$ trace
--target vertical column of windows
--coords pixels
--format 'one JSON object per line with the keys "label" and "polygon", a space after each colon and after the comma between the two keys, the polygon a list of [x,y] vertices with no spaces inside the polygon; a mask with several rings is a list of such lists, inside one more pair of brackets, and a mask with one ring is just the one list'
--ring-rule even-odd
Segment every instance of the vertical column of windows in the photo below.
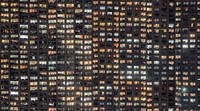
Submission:
{"label": "vertical column of windows", "polygon": [[75,27],[75,58],[75,67],[76,83],[77,90],[76,94],[77,96],[76,100],[77,102],[75,106],[76,106],[76,110],[83,110],[83,103],[84,105],[83,98],[84,100],[83,95],[83,91],[84,87],[82,86],[84,86],[83,77],[84,73],[83,68],[84,64],[83,66],[84,61],[83,58],[84,60],[83,54],[84,48],[83,43],[84,45],[84,28],[83,30],[84,25],[82,24],[84,24],[83,19],[83,5],[81,1],[75,1],[74,5],[75,9],[74,11],[75,15],[74,17],[75,17],[74,21],[75,23],[74,27]]}
{"label": "vertical column of windows", "polygon": [[38,69],[37,53],[38,45],[38,38],[37,34],[38,30],[38,24],[36,23],[40,22],[38,20],[38,1],[36,0],[29,0],[28,3],[28,10],[29,18],[26,20],[30,20],[28,22],[28,55],[28,63],[29,70],[26,71],[28,71],[28,75],[29,77],[27,81],[29,81],[29,86],[31,86],[27,89],[29,90],[28,92],[29,108],[32,110],[38,110],[39,102],[39,100],[37,92],[38,91],[40,90],[39,85],[37,73]]}
{"label": "vertical column of windows", "polygon": [[147,0],[146,3],[146,20],[147,25],[146,29],[147,27],[146,36],[146,45],[147,49],[146,52],[147,50],[146,54],[147,52],[146,56],[147,64],[146,70],[147,68],[147,111],[152,111],[153,109],[153,87],[152,89],[153,85],[152,83],[153,77],[153,70],[152,63],[153,65],[152,56],[152,51],[153,47],[152,42],[152,25],[153,20],[152,15],[153,17],[152,9],[153,5],[151,0]]}
{"label": "vertical column of windows", "polygon": [[93,86],[92,67],[92,31],[92,1],[84,1],[82,8],[82,14],[83,14],[81,19],[83,22],[81,26],[82,26],[82,30],[83,32],[79,34],[82,34],[83,38],[82,44],[83,44],[81,49],[83,57],[83,58],[80,63],[81,63],[83,69],[82,70],[83,75],[81,85],[82,83],[82,88],[81,90],[83,91],[82,94],[81,102],[83,103],[82,106],[83,109],[82,110],[92,111],[93,100],[92,95]]}
{"label": "vertical column of windows", "polygon": [[[67,94],[62,96],[66,96],[65,99],[66,103],[64,104],[68,107],[64,110],[76,110],[75,108],[78,103],[75,102],[80,95],[80,93],[78,92],[76,92],[78,87],[78,81],[76,81],[76,77],[78,77],[78,74],[75,73],[75,64],[77,57],[76,55],[75,57],[76,51],[75,47],[76,43],[75,39],[77,38],[77,35],[75,35],[75,8],[74,0],[69,0],[64,2],[66,3],[65,7],[65,14],[67,15],[63,15],[63,18],[66,17],[65,21],[65,23],[63,19],[62,25],[63,23],[65,27],[66,28],[64,34],[65,32],[65,34],[62,39],[66,40],[62,42],[62,49],[61,47],[58,49],[63,50],[65,50],[65,59],[66,77],[66,82],[65,93]],[[61,11],[59,12],[63,13],[63,11]]]}
{"label": "vertical column of windows", "polygon": [[[63,1],[57,1],[56,4],[56,31],[57,29],[56,37],[51,40],[57,42],[51,45],[53,46],[49,46],[49,52],[51,52],[50,56],[51,55],[57,54],[56,59],[57,60],[47,61],[52,65],[56,65],[56,76],[57,86],[56,91],[57,105],[57,109],[53,109],[59,111],[66,110],[65,105],[66,107],[66,100],[68,99],[68,95],[66,99],[66,92],[65,92],[67,87],[64,85],[67,85],[66,78],[66,70],[69,70],[65,68],[67,67],[66,63],[69,63],[69,61],[67,61],[65,55],[67,55],[66,50],[66,45],[65,43],[69,42],[65,40],[67,38],[65,37],[66,31],[66,11],[66,3]],[[74,65],[70,64],[72,65],[71,67]],[[72,43],[73,45],[73,42]]]}
{"label": "vertical column of windows", "polygon": [[94,0],[92,4],[92,19],[93,23],[92,25],[93,29],[92,40],[92,53],[93,57],[91,58],[93,58],[92,63],[93,83],[93,109],[94,111],[98,111],[100,106],[100,102],[98,97],[99,95],[99,64],[98,66],[99,62],[98,56],[99,50],[98,52],[99,42],[98,44],[99,39],[99,35],[98,33],[99,29],[98,25],[99,26],[98,22],[99,18],[98,15],[99,17],[99,1],[95,0]]}
{"label": "vertical column of windows", "polygon": [[[11,22],[10,20],[11,14],[11,10],[9,9],[10,5],[7,0],[4,0],[0,2],[0,23],[1,21],[0,27],[1,31],[0,29],[1,36],[0,34],[0,46],[1,51],[0,54],[1,70],[0,68],[1,76],[1,82],[0,80],[1,90],[0,94],[1,98],[1,110],[5,111],[6,110],[13,110],[18,109],[17,106],[17,100],[14,100],[10,102],[10,96],[15,96],[9,94],[10,85],[9,81],[11,81],[10,73],[9,69],[10,69],[15,66],[11,66],[10,63],[12,60],[12,56],[18,57],[17,55],[13,55],[15,54],[11,52],[13,51],[9,51],[9,48],[13,46],[8,44],[12,43],[10,39],[11,38],[10,33],[12,29],[10,27]],[[16,90],[12,90],[17,94],[18,94],[18,87],[16,87]],[[18,37],[17,35],[16,39]],[[19,42],[17,41],[16,41],[17,43]],[[14,35],[13,37],[15,37]],[[13,87],[12,89],[14,89]],[[18,99],[17,97],[16,99]],[[15,64],[16,66],[16,63]]]}
{"label": "vertical column of windows", "polygon": [[[66,5],[64,1],[57,1],[56,4],[56,28],[57,32],[56,34],[56,38],[55,38],[51,40],[56,41],[55,45],[49,47],[51,51],[52,52],[57,54],[56,59],[57,60],[49,61],[48,62],[53,65],[56,65],[56,73],[57,77],[56,78],[57,84],[56,88],[57,87],[56,95],[57,101],[57,107],[56,105],[58,111],[66,110],[65,108],[66,92],[65,94],[66,89],[65,84],[66,86],[66,76],[65,78],[66,72],[64,71],[68,70],[66,68],[66,62],[65,57],[66,53],[65,48],[66,47],[65,44],[61,43],[65,41],[66,25],[65,26],[66,20],[66,12],[65,7]],[[52,50],[53,49],[55,50]]]}
{"label": "vertical column of windows", "polygon": [[146,98],[147,92],[147,79],[148,81],[147,74],[147,62],[146,64],[147,60],[146,61],[147,53],[147,48],[146,46],[147,42],[146,40],[147,36],[146,32],[147,34],[147,22],[146,22],[147,20],[146,13],[147,15],[146,11],[147,5],[146,0],[145,0],[141,2],[140,9],[141,13],[140,14],[140,28],[141,26],[140,31],[140,57],[141,61],[140,70],[141,78],[140,76],[141,84],[141,95],[140,93],[141,99],[140,97],[141,105],[141,110],[147,110],[146,105],[147,105],[146,100],[147,102],[147,96]]}
{"label": "vertical column of windows", "polygon": [[[28,85],[29,85],[28,79],[28,50],[29,40],[28,42],[29,36],[29,5],[29,1],[24,1],[20,0],[19,7],[20,16],[19,14],[20,20],[25,20],[24,22],[20,21],[20,30],[18,31],[19,35],[19,39],[18,48],[19,52],[18,65],[18,70],[19,76],[18,74],[19,80],[19,85],[18,83],[19,89],[19,96],[18,94],[19,100],[19,110],[26,110],[29,105],[28,100],[29,102]],[[30,83],[30,85],[33,85],[34,87],[34,83]]]}
{"label": "vertical column of windows", "polygon": [[153,85],[152,89],[153,87],[153,110],[159,110],[159,106],[161,106],[159,102],[160,100],[160,92],[159,94],[160,86],[159,88],[160,84],[160,77],[161,79],[160,70],[160,60],[159,62],[160,56],[160,30],[161,32],[160,27],[160,2],[157,0],[152,0],[152,17],[153,15],[152,20],[152,56],[151,60],[152,60],[153,79],[152,83]]}
{"label": "vertical column of windows", "polygon": [[[196,4],[197,4],[196,7],[197,11],[196,18],[196,23],[197,21],[196,27],[197,31],[196,29],[197,34],[196,32],[197,36],[196,34],[196,41],[197,47],[196,45],[197,55],[197,66],[196,81],[197,91],[196,95],[200,95],[200,83],[199,85],[200,81],[200,72],[199,74],[200,70],[199,72],[200,68],[200,61],[199,63],[200,58],[199,53],[200,55],[200,49],[199,51],[200,47],[200,44],[199,46],[200,42],[200,1],[197,1]],[[197,109],[199,109],[200,107],[199,100],[200,102],[200,96],[196,96],[198,102]]]}
{"label": "vertical column of windows", "polygon": [[106,19],[106,11],[105,13],[106,6],[105,8],[106,1],[102,0],[100,1],[99,2],[98,7],[99,11],[97,12],[98,20],[98,24],[97,22],[99,29],[99,30],[97,34],[98,40],[98,55],[96,57],[97,61],[98,59],[98,64],[97,64],[99,68],[97,69],[99,70],[98,73],[98,79],[99,77],[98,86],[98,92],[99,110],[104,110],[102,111],[106,110],[105,107],[106,103],[105,102],[106,98],[105,96],[106,94],[105,89],[106,91],[105,82],[106,78],[105,74],[106,76],[106,72],[105,68],[106,70],[105,63],[106,62],[103,58],[107,55],[103,55],[105,54],[105,47],[106,43],[105,45],[106,38],[105,37],[106,33],[105,30],[106,30],[105,26],[106,24],[104,20]]}
{"label": "vertical column of windows", "polygon": [[112,6],[113,4],[112,10],[114,10],[112,14],[113,14],[113,30],[112,28],[113,32],[112,34],[113,40],[113,60],[114,58],[113,63],[114,67],[113,76],[113,107],[115,107],[118,111],[120,108],[120,93],[119,93],[121,89],[119,85],[120,85],[120,68],[119,64],[120,64],[119,52],[120,54],[119,49],[119,22],[120,18],[119,15],[120,17],[119,10],[120,10],[119,7],[119,1],[113,1],[113,2]]}
{"label": "vertical column of windows", "polygon": [[182,28],[181,21],[182,17],[180,16],[182,16],[181,9],[182,5],[181,2],[175,2],[175,11],[176,9],[175,16],[175,25],[174,23],[175,31],[175,44],[176,42],[175,49],[175,56],[176,54],[175,59],[176,59],[175,63],[176,67],[175,66],[176,82],[176,90],[175,88],[176,92],[175,95],[176,95],[175,99],[176,103],[175,104],[177,108],[176,108],[178,111],[178,108],[182,107],[181,101],[180,98],[181,94],[180,90],[181,86],[181,60],[182,57],[181,52],[181,26]]}
{"label": "vertical column of windows", "polygon": [[119,0],[118,5],[119,11],[118,9],[119,16],[119,20],[117,22],[119,28],[118,33],[119,31],[118,35],[119,39],[119,56],[120,62],[119,60],[120,65],[119,68],[120,66],[119,79],[120,79],[119,84],[119,106],[120,106],[119,110],[125,110],[125,106],[126,96],[125,98],[126,91],[125,93],[126,89],[126,68],[127,70],[126,61],[126,41],[125,24],[125,17],[126,15],[125,10],[126,2],[124,1],[120,1]]}
{"label": "vertical column of windows", "polygon": [[188,91],[189,89],[188,96],[188,106],[191,102],[192,104],[188,109],[193,110],[197,109],[198,104],[197,100],[196,95],[199,95],[196,92],[198,87],[195,79],[198,71],[196,70],[197,62],[196,63],[197,59],[197,43],[196,45],[197,37],[197,20],[196,22],[197,16],[196,17],[197,13],[198,12],[196,6],[197,8],[197,1],[195,0],[193,0],[189,2],[189,7],[188,5],[189,11],[189,13],[188,11],[190,17],[188,18],[189,20],[188,28],[190,29],[189,32],[190,30],[188,37],[189,35],[188,46],[190,51],[189,52],[190,58],[188,59],[189,63],[189,72],[187,81],[188,83]]}
{"label": "vertical column of windows", "polygon": [[[35,50],[31,50],[32,59],[35,60],[37,60],[37,62],[34,66],[38,68],[32,72],[32,75],[34,75],[38,76],[38,79],[34,80],[33,81],[39,80],[38,81],[39,92],[40,91],[38,94],[38,99],[42,101],[39,102],[39,110],[48,110],[49,102],[48,98],[49,100],[48,93],[50,92],[48,88],[49,84],[48,79],[49,79],[48,72],[47,60],[48,60],[47,56],[48,52],[47,53],[48,46],[47,48],[48,32],[48,25],[49,21],[48,16],[48,1],[46,0],[38,0],[38,22],[38,36],[34,38],[37,43],[37,47],[35,46],[36,49]],[[34,90],[32,91],[30,91],[30,93],[31,95],[35,93]]]}
{"label": "vertical column of windows", "polygon": [[131,110],[133,105],[132,100],[133,102],[132,93],[132,87],[133,81],[132,83],[133,75],[132,77],[133,72],[132,74],[133,64],[132,65],[133,61],[133,57],[132,52],[133,52],[132,47],[133,36],[132,35],[133,29],[132,24],[133,26],[132,22],[133,18],[132,16],[133,14],[132,10],[133,12],[133,2],[129,1],[125,2],[125,4],[124,11],[126,12],[125,15],[125,24],[124,28],[128,30],[125,30],[126,44],[127,44],[126,49],[126,54],[127,52],[126,59],[126,66],[127,64],[126,70],[127,68],[126,75],[126,79],[125,83],[126,87],[125,95],[127,98],[125,102],[126,107],[125,110]]}
{"label": "vertical column of windows", "polygon": [[[48,78],[48,110],[57,110],[57,99],[58,101],[57,94],[57,89],[58,91],[59,87],[57,87],[57,71],[63,69],[63,67],[62,65],[58,65],[59,61],[58,63],[57,58],[58,58],[63,61],[64,59],[64,57],[60,56],[64,54],[64,51],[58,51],[57,48],[57,34],[60,34],[60,30],[57,29],[57,1],[55,0],[49,0],[47,4],[47,9],[48,7],[47,14],[48,21],[47,30],[48,30],[47,33],[48,34],[46,38],[46,40],[44,40],[44,48],[43,48],[44,52],[43,52],[45,59],[43,59],[43,61],[47,66],[48,72],[47,70]],[[55,52],[53,53],[55,54],[49,55],[48,56],[48,52]],[[46,50],[48,50],[49,51],[47,52]]]}
{"label": "vertical column of windows", "polygon": [[168,2],[164,0],[161,0],[163,1],[159,4],[161,5],[160,8],[160,18],[161,16],[160,21],[160,67],[161,65],[160,72],[161,77],[160,80],[160,86],[161,86],[160,90],[160,94],[161,98],[160,99],[160,103],[161,109],[163,109],[167,110],[168,100],[167,102],[168,96],[168,91],[165,90],[168,88],[168,75],[167,73],[169,64],[168,61],[169,61],[168,54],[169,56],[168,52],[169,42],[168,43],[169,38],[168,31],[168,12],[169,14],[168,7]]}

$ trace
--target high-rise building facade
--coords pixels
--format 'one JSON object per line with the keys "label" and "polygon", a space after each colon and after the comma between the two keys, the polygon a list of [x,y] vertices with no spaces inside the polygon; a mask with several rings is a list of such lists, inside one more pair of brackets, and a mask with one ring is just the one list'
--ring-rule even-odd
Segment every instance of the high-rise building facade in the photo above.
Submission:
{"label": "high-rise building facade", "polygon": [[199,111],[200,109],[200,0],[0,0],[0,87],[0,111]]}

